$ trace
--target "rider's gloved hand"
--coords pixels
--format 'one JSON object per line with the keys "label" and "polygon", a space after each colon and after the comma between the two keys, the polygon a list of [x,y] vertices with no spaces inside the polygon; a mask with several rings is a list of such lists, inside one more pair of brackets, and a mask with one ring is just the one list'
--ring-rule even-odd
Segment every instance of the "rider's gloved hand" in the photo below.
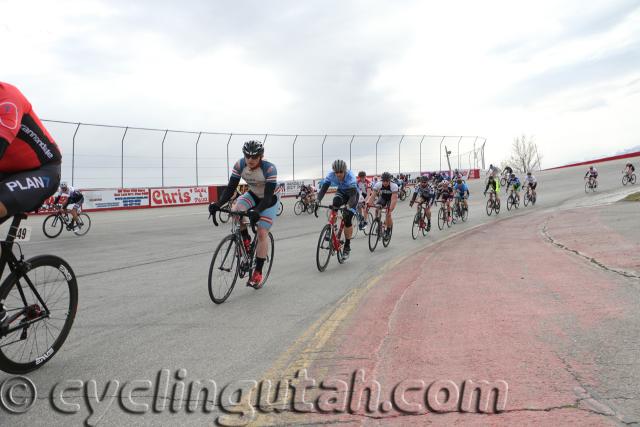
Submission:
{"label": "rider's gloved hand", "polygon": [[220,209],[220,206],[216,203],[211,203],[208,208],[210,215],[214,216]]}
{"label": "rider's gloved hand", "polygon": [[247,211],[248,218],[250,219],[251,223],[251,224],[255,224],[259,221],[260,217],[260,213],[256,210],[255,209],[251,209]]}

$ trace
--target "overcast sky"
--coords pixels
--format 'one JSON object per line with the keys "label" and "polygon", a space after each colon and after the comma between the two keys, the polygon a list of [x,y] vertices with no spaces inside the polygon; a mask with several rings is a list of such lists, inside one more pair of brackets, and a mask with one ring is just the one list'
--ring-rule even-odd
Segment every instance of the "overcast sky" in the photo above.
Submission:
{"label": "overcast sky", "polygon": [[359,1],[340,0],[224,1],[130,1],[108,0],[56,1],[0,0],[2,50],[0,79],[15,84],[28,96],[41,118],[122,125],[219,132],[474,135],[487,137],[487,162],[506,159],[513,138],[523,133],[534,136],[544,154],[543,167],[610,153],[640,144],[640,2],[636,0],[438,1],[419,0]]}

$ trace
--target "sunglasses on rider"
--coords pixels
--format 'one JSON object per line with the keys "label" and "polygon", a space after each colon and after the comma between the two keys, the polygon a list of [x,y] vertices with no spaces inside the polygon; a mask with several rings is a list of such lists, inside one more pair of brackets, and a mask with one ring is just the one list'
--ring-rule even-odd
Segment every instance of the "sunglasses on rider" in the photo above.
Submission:
{"label": "sunglasses on rider", "polygon": [[261,155],[245,155],[245,159],[258,160],[259,160]]}

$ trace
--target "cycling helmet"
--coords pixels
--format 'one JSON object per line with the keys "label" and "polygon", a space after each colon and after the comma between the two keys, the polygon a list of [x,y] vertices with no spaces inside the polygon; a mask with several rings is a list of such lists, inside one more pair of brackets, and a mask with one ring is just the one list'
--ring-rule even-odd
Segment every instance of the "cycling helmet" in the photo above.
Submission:
{"label": "cycling helmet", "polygon": [[589,169],[591,170],[595,167],[592,166],[590,166]]}
{"label": "cycling helmet", "polygon": [[531,171],[527,172],[527,176],[531,176],[533,174],[530,172]]}
{"label": "cycling helmet", "polygon": [[242,149],[243,153],[247,156],[258,156],[264,154],[264,146],[262,142],[254,140],[250,140],[245,142]]}
{"label": "cycling helmet", "polygon": [[429,179],[427,176],[421,176],[420,178],[420,182],[423,183],[428,183]]}
{"label": "cycling helmet", "polygon": [[366,173],[365,171],[361,171],[358,173],[358,177],[362,178],[366,177]]}
{"label": "cycling helmet", "polygon": [[67,182],[65,181],[61,181],[60,183],[60,187],[63,188],[67,188],[68,186]]}
{"label": "cycling helmet", "polygon": [[510,176],[511,178],[515,178],[516,176],[513,172]]}
{"label": "cycling helmet", "polygon": [[384,181],[390,181],[392,177],[390,173],[386,172],[384,172],[381,176],[381,180]]}
{"label": "cycling helmet", "polygon": [[492,169],[493,167],[493,163],[492,165],[491,163],[489,168]]}
{"label": "cycling helmet", "polygon": [[344,172],[346,172],[347,168],[346,164],[343,160],[339,159],[338,159],[333,162],[332,166],[332,170],[337,173]]}

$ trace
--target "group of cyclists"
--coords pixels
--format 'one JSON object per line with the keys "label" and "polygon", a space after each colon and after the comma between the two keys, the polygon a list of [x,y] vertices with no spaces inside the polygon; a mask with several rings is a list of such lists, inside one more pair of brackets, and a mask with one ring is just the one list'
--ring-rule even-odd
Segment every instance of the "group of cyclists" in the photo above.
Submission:
{"label": "group of cyclists", "polygon": [[509,193],[510,189],[518,202],[520,199],[520,190],[530,190],[533,198],[536,198],[537,179],[533,175],[531,171],[528,171],[522,182],[520,179],[514,172],[510,166],[505,166],[501,174],[499,168],[491,164],[489,168],[487,181],[484,192],[485,196],[489,192],[499,205],[500,201],[500,193],[501,185],[505,185],[505,192]]}

